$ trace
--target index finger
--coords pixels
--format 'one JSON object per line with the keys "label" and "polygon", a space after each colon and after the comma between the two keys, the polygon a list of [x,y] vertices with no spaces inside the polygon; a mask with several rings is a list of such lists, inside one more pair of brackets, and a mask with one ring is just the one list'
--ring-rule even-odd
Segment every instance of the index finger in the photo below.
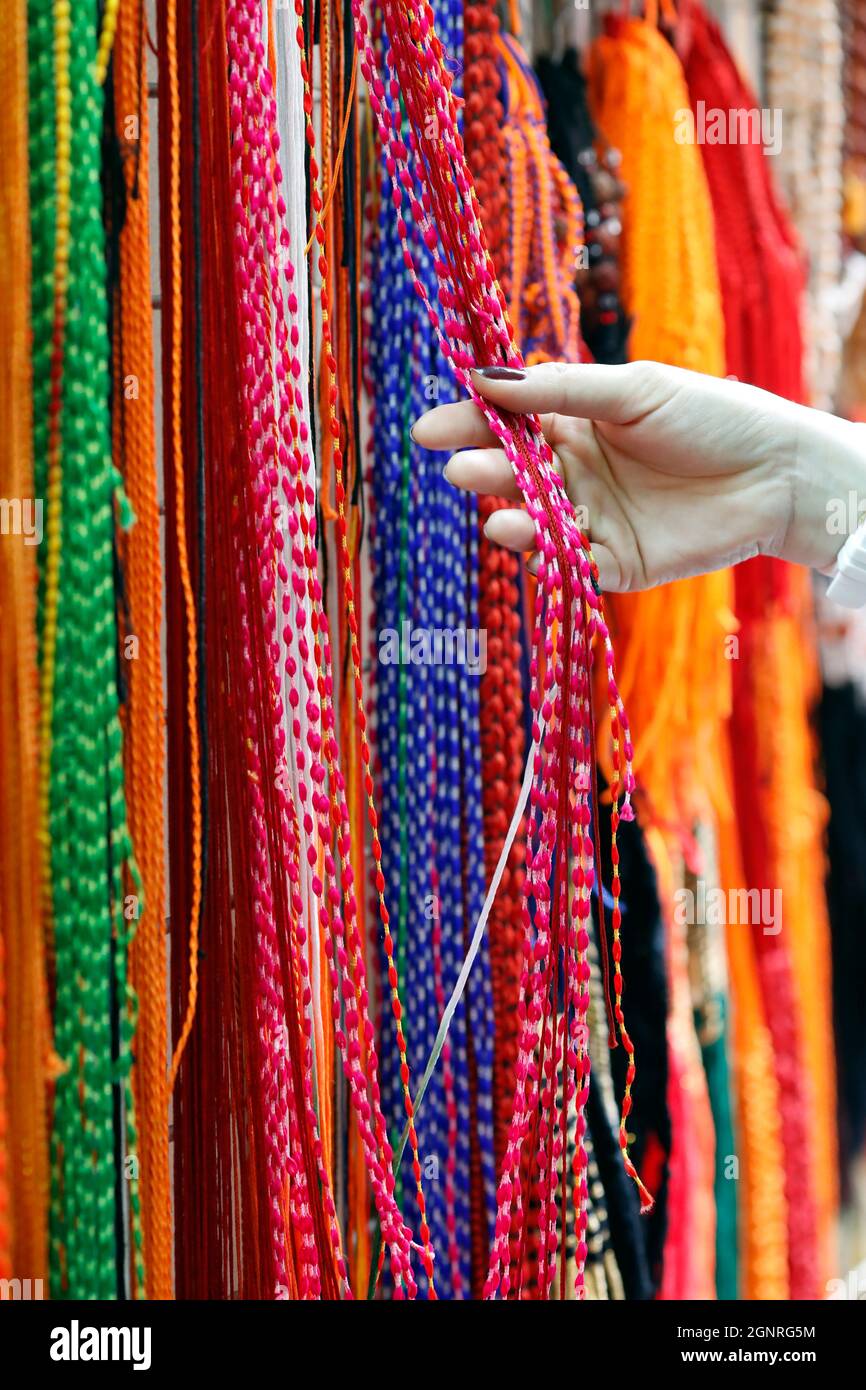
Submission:
{"label": "index finger", "polygon": [[[480,394],[495,407],[517,413],[544,412],[617,424],[631,424],[665,403],[674,395],[678,385],[677,369],[650,362],[636,362],[620,365],[569,363],[549,361],[526,368],[513,368],[502,365],[472,370],[473,381]],[[687,381],[689,374],[680,372],[679,376]]]}
{"label": "index finger", "polygon": [[421,416],[412,427],[411,434],[416,443],[427,449],[452,451],[466,447],[485,447],[498,445],[499,441],[488,425],[481,410],[470,399],[458,402],[436,406]]}
{"label": "index finger", "polygon": [[[411,430],[413,440],[426,449],[455,451],[463,448],[501,446],[501,438],[491,430],[481,409],[471,399],[434,407],[417,419]],[[541,431],[552,444],[555,417],[548,413],[540,416]]]}

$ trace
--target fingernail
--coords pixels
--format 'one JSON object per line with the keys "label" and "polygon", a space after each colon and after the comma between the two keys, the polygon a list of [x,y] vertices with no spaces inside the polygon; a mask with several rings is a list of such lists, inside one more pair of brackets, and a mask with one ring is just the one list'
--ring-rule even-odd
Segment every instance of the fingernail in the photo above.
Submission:
{"label": "fingernail", "polygon": [[413,442],[417,443],[417,440],[415,432],[415,428],[417,423],[417,421],[410,426],[410,437]]}
{"label": "fingernail", "polygon": [[471,370],[488,380],[507,380],[511,381],[522,380],[526,378],[526,373],[524,369],[498,365]]}

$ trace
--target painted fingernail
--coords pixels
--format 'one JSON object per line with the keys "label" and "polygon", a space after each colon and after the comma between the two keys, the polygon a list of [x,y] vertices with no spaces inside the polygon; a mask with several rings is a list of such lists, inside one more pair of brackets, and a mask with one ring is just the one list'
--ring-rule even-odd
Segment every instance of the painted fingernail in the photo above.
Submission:
{"label": "painted fingernail", "polygon": [[527,377],[524,369],[498,365],[472,370],[487,380],[505,380],[512,381],[523,380]]}

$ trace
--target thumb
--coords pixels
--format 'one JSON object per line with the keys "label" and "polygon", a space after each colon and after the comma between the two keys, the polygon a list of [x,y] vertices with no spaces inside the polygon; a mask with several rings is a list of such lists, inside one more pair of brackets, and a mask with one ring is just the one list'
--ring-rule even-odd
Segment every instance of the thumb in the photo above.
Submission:
{"label": "thumb", "polygon": [[472,370],[472,381],[479,393],[493,405],[514,413],[554,413],[624,425],[655,409],[671,396],[676,388],[672,370],[656,363],[640,362],[616,366],[593,363],[583,364],[547,362],[526,369],[499,365]]}

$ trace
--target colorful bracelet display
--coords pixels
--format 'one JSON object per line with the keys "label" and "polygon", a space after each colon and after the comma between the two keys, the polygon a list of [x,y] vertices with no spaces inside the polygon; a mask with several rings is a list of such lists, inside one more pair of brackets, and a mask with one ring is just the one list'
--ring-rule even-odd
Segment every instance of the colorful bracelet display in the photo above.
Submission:
{"label": "colorful bracelet display", "polygon": [[[754,383],[793,400],[833,403],[839,348],[827,301],[841,266],[841,37],[859,59],[848,4],[821,3],[818,52],[803,54],[799,3],[778,3],[765,32],[770,96],[812,133],[774,166],[758,142],[675,140],[672,113],[758,108],[717,24],[695,0],[605,9],[587,46],[530,57],[533,37],[491,0],[193,0],[11,1],[1,31],[0,416],[0,1279],[36,1278],[55,1299],[818,1299],[832,1276],[842,1168],[837,1140],[832,958],[840,937],[828,914],[819,753],[812,718],[819,683],[810,577],[770,559],[634,595],[602,594],[589,524],[566,488],[539,418],[496,411],[476,391],[473,367],[646,358]],[[500,501],[454,490],[411,429],[425,410],[469,396],[501,445],[536,531],[537,572],[485,536]],[[785,931],[676,913],[677,897],[709,890],[783,898]],[[849,160],[860,155],[856,80],[850,77]],[[809,67],[821,98],[806,112],[794,79]]]}

